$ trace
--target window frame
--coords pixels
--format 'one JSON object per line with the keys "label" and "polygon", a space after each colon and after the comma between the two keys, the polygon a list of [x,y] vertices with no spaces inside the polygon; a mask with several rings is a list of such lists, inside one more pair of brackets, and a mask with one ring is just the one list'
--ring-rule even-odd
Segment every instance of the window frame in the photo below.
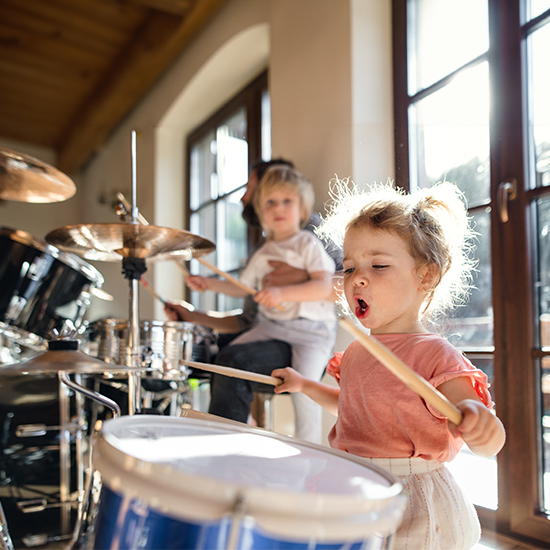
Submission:
{"label": "window frame", "polygon": [[[186,141],[186,194],[187,200],[185,210],[186,227],[190,227],[190,220],[192,212],[190,207],[191,175],[191,153],[193,146],[211,131],[215,129],[235,112],[244,106],[247,114],[247,124],[246,137],[248,145],[248,168],[261,157],[262,145],[261,125],[262,121],[262,95],[268,88],[268,71],[266,70],[253,80],[195,129],[188,134]],[[261,229],[247,227],[247,247],[250,254],[261,237]],[[219,198],[210,201],[215,205]],[[243,192],[247,182],[243,182],[242,188]]]}
{"label": "window frame", "polygon": [[[532,283],[532,254],[529,244],[529,204],[535,196],[548,193],[548,189],[528,189],[527,153],[524,137],[526,121],[524,94],[525,86],[523,40],[528,32],[546,18],[540,16],[527,24],[521,20],[523,0],[488,0],[490,45],[488,53],[492,111],[490,123],[491,143],[491,175],[490,184],[492,280],[494,323],[494,357],[495,384],[491,390],[501,418],[507,430],[507,443],[497,458],[499,503],[497,512],[478,507],[482,526],[528,540],[550,543],[550,520],[538,511],[539,491],[539,428],[536,413],[540,403],[535,363],[546,352],[535,346]],[[408,112],[411,100],[408,94],[407,67],[407,6],[410,0],[392,0],[394,110],[395,184],[409,190],[411,157],[409,137]],[[498,206],[500,186],[512,177],[517,181],[518,198],[509,203],[509,215],[513,223],[504,223],[499,219]]]}

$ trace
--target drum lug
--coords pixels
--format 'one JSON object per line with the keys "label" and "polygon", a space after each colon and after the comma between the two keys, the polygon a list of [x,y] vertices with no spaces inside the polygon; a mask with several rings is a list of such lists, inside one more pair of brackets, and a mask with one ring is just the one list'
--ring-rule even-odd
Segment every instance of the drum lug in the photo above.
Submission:
{"label": "drum lug", "polygon": [[241,492],[237,494],[231,514],[232,518],[230,530],[228,538],[227,550],[236,550],[241,529],[242,524],[246,514],[247,502],[247,495]]}
{"label": "drum lug", "polygon": [[24,438],[27,437],[33,437],[44,436],[49,431],[59,431],[63,429],[72,432],[76,433],[82,429],[80,425],[69,425],[64,427],[60,426],[48,426],[44,424],[27,424],[17,426],[15,433],[16,437]]}
{"label": "drum lug", "polygon": [[11,299],[5,314],[5,318],[7,321],[11,321],[19,317],[27,303],[27,300],[23,297],[18,295],[14,295]]}

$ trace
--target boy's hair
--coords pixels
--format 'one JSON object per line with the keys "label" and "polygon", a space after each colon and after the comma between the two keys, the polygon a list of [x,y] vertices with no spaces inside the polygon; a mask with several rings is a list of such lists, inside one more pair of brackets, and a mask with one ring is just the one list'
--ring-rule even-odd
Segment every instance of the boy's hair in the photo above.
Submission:
{"label": "boy's hair", "polygon": [[292,161],[280,157],[267,161],[261,160],[257,161],[251,166],[250,171],[251,173],[254,172],[256,173],[257,181],[260,182],[266,171],[271,167],[277,165],[284,165],[294,169],[294,165]]}
{"label": "boy's hair", "polygon": [[427,189],[421,189],[409,194],[392,186],[391,182],[371,187],[368,191],[361,192],[352,184],[351,189],[348,181],[336,181],[336,187],[330,190],[334,201],[329,214],[319,231],[323,236],[330,236],[342,246],[345,233],[352,228],[367,228],[392,232],[403,240],[418,267],[431,265],[437,267],[437,273],[427,297],[423,313],[432,317],[448,308],[464,303],[471,287],[472,271],[475,262],[471,258],[473,230],[470,226],[462,192],[453,183],[443,182]]}
{"label": "boy's hair", "polygon": [[315,197],[312,184],[296,169],[287,165],[277,164],[268,168],[259,182],[257,189],[254,195],[254,206],[259,219],[263,223],[261,208],[262,201],[266,194],[275,189],[290,189],[297,195],[300,201],[300,221],[301,227],[304,227],[310,219],[313,209]]}

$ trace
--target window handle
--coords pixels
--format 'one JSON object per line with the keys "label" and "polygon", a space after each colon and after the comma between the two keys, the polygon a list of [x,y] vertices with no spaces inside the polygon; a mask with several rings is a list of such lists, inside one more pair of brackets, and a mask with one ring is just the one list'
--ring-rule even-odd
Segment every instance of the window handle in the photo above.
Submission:
{"label": "window handle", "polygon": [[498,191],[498,208],[501,222],[504,223],[508,222],[509,218],[508,209],[508,201],[516,199],[517,195],[517,182],[515,178],[510,178],[510,179],[499,184]]}

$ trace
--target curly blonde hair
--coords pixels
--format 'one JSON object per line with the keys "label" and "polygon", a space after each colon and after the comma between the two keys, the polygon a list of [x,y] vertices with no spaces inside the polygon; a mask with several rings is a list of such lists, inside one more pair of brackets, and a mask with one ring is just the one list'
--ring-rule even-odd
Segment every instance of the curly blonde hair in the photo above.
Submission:
{"label": "curly blonde hair", "polygon": [[352,228],[368,228],[391,232],[402,239],[418,268],[425,266],[436,266],[436,275],[430,288],[423,309],[423,316],[433,318],[447,310],[465,302],[471,289],[472,271],[475,265],[471,255],[474,235],[467,213],[464,196],[457,186],[449,182],[441,182],[430,188],[418,190],[408,194],[403,190],[394,187],[391,181],[373,186],[362,192],[350,180],[336,180],[331,181],[330,193],[332,201],[327,208],[328,215],[317,232],[322,237],[330,237],[342,247],[346,232]]}

